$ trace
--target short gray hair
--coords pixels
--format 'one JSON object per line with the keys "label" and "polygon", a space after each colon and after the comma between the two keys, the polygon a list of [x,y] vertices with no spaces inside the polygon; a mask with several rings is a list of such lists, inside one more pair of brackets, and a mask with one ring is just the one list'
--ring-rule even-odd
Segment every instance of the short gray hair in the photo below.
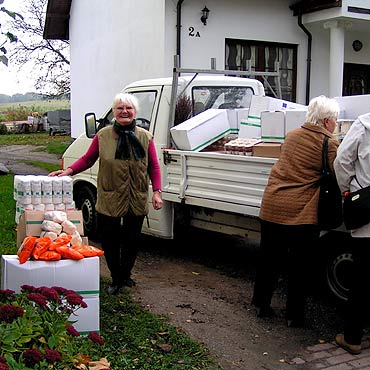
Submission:
{"label": "short gray hair", "polygon": [[308,110],[306,114],[305,122],[307,122],[315,125],[322,126],[325,118],[333,119],[337,119],[340,112],[340,107],[337,101],[334,99],[329,98],[323,95],[321,95],[312,99],[311,99],[308,106]]}
{"label": "short gray hair", "polygon": [[136,111],[138,111],[139,107],[139,103],[137,98],[132,94],[128,93],[120,93],[116,94],[113,100],[112,108],[114,109],[121,100],[124,103],[128,103],[133,105]]}

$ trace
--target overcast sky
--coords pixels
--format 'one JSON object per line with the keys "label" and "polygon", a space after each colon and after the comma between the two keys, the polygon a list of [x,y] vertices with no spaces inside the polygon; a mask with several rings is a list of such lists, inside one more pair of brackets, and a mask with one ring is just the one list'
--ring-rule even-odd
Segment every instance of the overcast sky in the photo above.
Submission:
{"label": "overcast sky", "polygon": [[[2,63],[0,61],[0,94],[13,95],[17,93],[23,94],[27,92],[35,92],[34,86],[34,82],[31,77],[32,73],[30,67],[25,67],[18,73],[18,66],[12,66],[11,64],[7,67]],[[2,6],[9,10],[14,11],[20,12],[22,15],[21,9],[21,5],[25,0],[5,0]],[[4,14],[1,11],[1,20],[3,21]],[[9,42],[4,46],[9,50]],[[1,24],[4,22],[0,22]]]}

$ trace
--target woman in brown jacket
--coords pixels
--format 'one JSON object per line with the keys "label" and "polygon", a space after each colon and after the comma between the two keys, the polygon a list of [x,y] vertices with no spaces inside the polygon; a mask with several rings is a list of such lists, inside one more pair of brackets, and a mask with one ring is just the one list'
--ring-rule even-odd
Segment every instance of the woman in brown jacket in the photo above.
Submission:
{"label": "woman in brown jacket", "polygon": [[312,247],[317,243],[320,231],[317,224],[320,173],[322,165],[322,150],[324,137],[328,135],[328,161],[333,172],[333,163],[339,143],[333,135],[339,111],[339,106],[337,102],[324,96],[319,96],[310,101],[304,125],[289,132],[282,146],[280,157],[273,167],[263,197],[259,216],[261,221],[260,259],[257,270],[252,303],[257,309],[257,316],[262,317],[273,316],[274,312],[271,307],[271,301],[278,279],[281,267],[286,261],[288,286],[286,317],[288,326],[301,328],[304,324],[304,314],[306,290],[308,273],[306,269]]}

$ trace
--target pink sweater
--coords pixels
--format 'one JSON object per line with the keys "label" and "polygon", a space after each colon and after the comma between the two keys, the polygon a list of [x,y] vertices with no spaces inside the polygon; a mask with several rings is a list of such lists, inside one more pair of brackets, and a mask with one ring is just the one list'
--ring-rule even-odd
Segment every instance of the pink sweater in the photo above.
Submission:
{"label": "pink sweater", "polygon": [[[99,156],[99,144],[98,135],[95,135],[91,144],[86,153],[82,157],[77,160],[69,167],[73,170],[73,174],[79,173],[93,166],[97,160]],[[157,190],[162,189],[161,184],[160,166],[158,160],[155,148],[154,142],[152,139],[149,144],[148,150],[149,170],[149,175],[152,185],[152,190]]]}

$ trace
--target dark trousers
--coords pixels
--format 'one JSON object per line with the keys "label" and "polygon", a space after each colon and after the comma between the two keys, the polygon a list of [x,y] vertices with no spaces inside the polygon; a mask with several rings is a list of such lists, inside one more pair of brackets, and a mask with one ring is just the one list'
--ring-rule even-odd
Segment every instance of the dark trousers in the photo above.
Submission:
{"label": "dark trousers", "polygon": [[112,277],[112,285],[117,285],[122,286],[124,280],[130,278],[132,269],[136,259],[141,236],[141,230],[144,218],[144,216],[135,216],[129,212],[122,217],[111,217],[98,213],[98,226],[101,237],[101,243],[105,258]]}
{"label": "dark trousers", "polygon": [[259,261],[257,268],[256,277],[252,302],[256,306],[265,308],[270,307],[272,297],[277,285],[278,280],[283,268],[286,268],[287,274],[287,301],[286,308],[288,320],[303,320],[308,282],[312,272],[307,269],[312,265],[310,261],[312,254],[310,253],[317,244],[319,235],[319,229],[314,225],[281,225],[265,221],[261,221],[261,236]]}
{"label": "dark trousers", "polygon": [[360,344],[362,339],[364,326],[367,321],[370,310],[370,291],[369,282],[370,260],[370,238],[352,238],[353,267],[349,288],[349,295],[346,312],[345,321],[345,328],[344,333],[346,341],[351,344]]}

